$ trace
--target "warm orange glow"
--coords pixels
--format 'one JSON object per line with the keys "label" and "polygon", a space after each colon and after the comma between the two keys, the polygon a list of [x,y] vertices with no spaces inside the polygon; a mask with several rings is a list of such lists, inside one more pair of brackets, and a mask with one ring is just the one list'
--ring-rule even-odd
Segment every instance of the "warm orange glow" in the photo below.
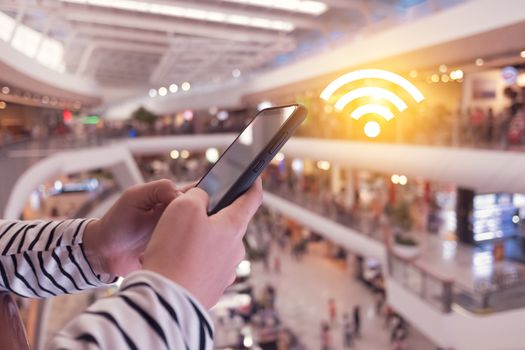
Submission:
{"label": "warm orange glow", "polygon": [[382,117],[388,121],[394,118],[394,114],[387,108],[383,106],[375,104],[367,104],[357,108],[351,113],[351,117],[357,120],[363,116],[369,114],[376,114]]}
{"label": "warm orange glow", "polygon": [[346,94],[339,99],[335,104],[335,108],[339,110],[343,110],[348,104],[359,98],[366,97],[370,97],[387,100],[394,105],[400,112],[405,110],[407,107],[406,103],[398,96],[392,92],[383,88],[373,87],[363,87],[351,91]]}
{"label": "warm orange glow", "polygon": [[[362,117],[369,114],[374,114],[379,116],[388,121],[394,118],[394,115],[390,109],[374,101],[386,101],[395,106],[398,111],[402,112],[408,108],[407,103],[395,93],[386,88],[373,86],[367,86],[346,90],[348,91],[335,102],[335,108],[340,111],[344,110],[349,104],[362,98],[366,98],[360,106],[352,106],[352,108],[357,107],[349,114],[353,119],[358,120]],[[416,86],[406,79],[399,75],[388,71],[377,69],[363,69],[344,74],[333,81],[323,90],[320,96],[323,100],[327,101],[335,94],[337,90],[348,84],[358,80],[371,79],[381,79],[399,86],[405,90],[418,103],[424,99],[423,95]],[[368,121],[364,127],[364,132],[367,137],[374,138],[378,136],[381,132],[381,127],[379,123],[375,121]],[[412,77],[417,77],[417,71],[413,70],[408,73]],[[370,104],[370,99],[375,102]],[[439,82],[439,74],[437,77]]]}
{"label": "warm orange glow", "polygon": [[409,93],[414,98],[416,102],[421,102],[424,98],[421,92],[411,82],[399,75],[388,71],[377,69],[364,69],[351,72],[343,75],[336,79],[331,83],[322,91],[321,96],[322,100],[328,100],[334,93],[338,89],[347,84],[358,80],[367,79],[380,79],[388,81],[401,87]]}
{"label": "warm orange glow", "polygon": [[365,135],[370,138],[374,138],[378,136],[380,135],[381,129],[380,124],[374,121],[370,121],[365,124],[364,131]]}

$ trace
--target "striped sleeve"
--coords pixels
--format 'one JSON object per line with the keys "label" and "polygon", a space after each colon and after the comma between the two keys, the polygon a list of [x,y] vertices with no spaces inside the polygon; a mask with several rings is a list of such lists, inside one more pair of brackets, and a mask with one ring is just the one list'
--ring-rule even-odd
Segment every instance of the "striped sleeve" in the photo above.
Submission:
{"label": "striped sleeve", "polygon": [[48,346],[46,350],[68,349],[72,350],[83,349],[143,349],[204,350],[213,349],[213,326],[207,313],[199,303],[185,290],[171,281],[153,272],[139,271],[128,276],[124,281],[119,292],[115,296],[97,301],[84,312],[74,319],[61,331],[55,337]]}
{"label": "striped sleeve", "polygon": [[92,288],[99,287],[116,280],[115,276],[106,276],[96,275],[92,269],[84,253],[82,242],[84,230],[90,220],[86,219],[74,219],[59,221],[22,221],[0,220],[0,290],[6,290],[23,297],[42,298],[63,294],[73,293]]}

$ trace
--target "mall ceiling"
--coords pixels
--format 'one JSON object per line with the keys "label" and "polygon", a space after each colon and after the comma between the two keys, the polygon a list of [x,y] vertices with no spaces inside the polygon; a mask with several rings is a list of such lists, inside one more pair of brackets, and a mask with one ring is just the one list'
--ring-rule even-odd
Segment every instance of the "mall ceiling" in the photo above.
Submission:
{"label": "mall ceiling", "polygon": [[224,81],[285,64],[312,53],[328,49],[339,42],[351,40],[363,29],[372,30],[376,24],[405,15],[412,6],[425,3],[431,8],[460,1],[446,0],[202,0],[180,0],[0,0],[0,11],[20,23],[60,42],[65,49],[61,69],[77,76],[91,78],[105,87],[156,87],[185,82],[200,83]]}

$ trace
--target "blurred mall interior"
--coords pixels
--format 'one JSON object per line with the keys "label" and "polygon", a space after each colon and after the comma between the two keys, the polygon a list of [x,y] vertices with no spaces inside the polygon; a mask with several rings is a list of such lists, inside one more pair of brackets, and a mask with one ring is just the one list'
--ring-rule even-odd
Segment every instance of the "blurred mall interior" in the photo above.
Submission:
{"label": "blurred mall interior", "polygon": [[[0,0],[0,217],[7,220],[54,220],[101,217],[130,185],[166,178],[181,186],[200,179],[259,109],[298,102],[308,108],[308,117],[263,173],[264,200],[245,233],[246,257],[237,267],[236,280],[210,312],[215,326],[215,349],[393,349],[518,350],[525,347],[525,130],[525,0]],[[118,291],[119,283],[70,295],[39,299],[14,297],[32,349],[42,350],[55,334],[89,305]],[[320,95],[331,82],[352,72],[362,75],[345,81],[325,99]],[[423,98],[418,98],[393,76],[408,82]]]}

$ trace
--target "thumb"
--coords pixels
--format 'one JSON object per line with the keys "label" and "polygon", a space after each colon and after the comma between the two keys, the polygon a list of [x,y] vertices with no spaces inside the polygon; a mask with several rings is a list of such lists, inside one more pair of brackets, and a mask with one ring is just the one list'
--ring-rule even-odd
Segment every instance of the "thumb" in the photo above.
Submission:
{"label": "thumb", "polygon": [[213,216],[219,219],[227,218],[231,222],[242,227],[246,227],[251,219],[258,209],[262,202],[263,191],[261,178],[259,177],[250,188],[250,189],[238,198],[231,204],[227,207],[221,210]]}
{"label": "thumb", "polygon": [[159,205],[166,206],[174,200],[180,192],[176,188],[175,184],[171,181],[166,179],[162,179],[133,187],[129,191],[130,199],[132,203],[142,209],[147,210],[153,209]]}

